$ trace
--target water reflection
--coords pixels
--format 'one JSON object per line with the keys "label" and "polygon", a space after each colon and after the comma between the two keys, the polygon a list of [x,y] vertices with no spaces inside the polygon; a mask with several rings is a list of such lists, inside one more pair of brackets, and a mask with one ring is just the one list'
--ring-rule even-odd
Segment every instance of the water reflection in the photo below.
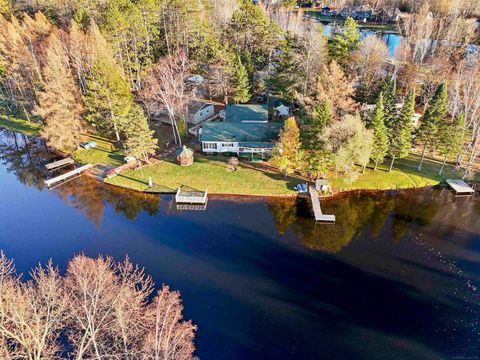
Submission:
{"label": "water reflection", "polygon": [[[160,198],[154,195],[134,192],[102,184],[97,181],[86,176],[82,176],[55,188],[51,191],[68,204],[78,210],[97,226],[100,226],[106,204],[110,204],[116,212],[122,214],[129,219],[133,220],[143,211],[152,216],[156,215],[159,208]],[[44,165],[58,156],[49,152],[43,140],[19,134],[6,130],[0,130],[0,160],[8,172],[14,175],[21,184],[41,190],[45,189],[44,180],[48,175]]]}
{"label": "water reflection", "polygon": [[424,228],[434,222],[463,229],[468,228],[480,212],[480,203],[472,198],[455,198],[449,190],[422,189],[418,191],[397,191],[370,193],[360,192],[346,194],[322,200],[322,207],[326,213],[336,214],[337,222],[333,225],[315,223],[310,212],[308,200],[286,201],[272,200],[268,201],[268,208],[271,213],[278,232],[284,234],[290,231],[300,239],[302,245],[310,249],[319,250],[330,253],[338,253],[354,239],[362,234],[374,239],[382,237],[390,239],[394,242],[399,242],[408,232],[411,227]]}

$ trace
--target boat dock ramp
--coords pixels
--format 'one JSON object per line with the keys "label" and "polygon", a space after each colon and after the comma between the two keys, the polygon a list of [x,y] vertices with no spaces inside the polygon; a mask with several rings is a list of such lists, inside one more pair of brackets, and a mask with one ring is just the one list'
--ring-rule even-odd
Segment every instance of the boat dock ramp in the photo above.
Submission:
{"label": "boat dock ramp", "polygon": [[321,209],[317,191],[314,186],[309,186],[309,193],[311,201],[315,219],[318,222],[322,222],[335,223],[336,219],[335,215],[327,215],[323,214]]}
{"label": "boat dock ramp", "polygon": [[60,183],[67,180],[70,180],[77,175],[80,176],[85,171],[93,167],[95,165],[90,164],[86,164],[88,165],[85,165],[68,172],[53,178],[45,181],[46,186],[51,189],[53,185]]}
{"label": "boat dock ramp", "polygon": [[455,191],[456,195],[473,195],[476,191],[468,185],[464,180],[460,179],[449,179],[445,181],[447,182],[447,184]]}

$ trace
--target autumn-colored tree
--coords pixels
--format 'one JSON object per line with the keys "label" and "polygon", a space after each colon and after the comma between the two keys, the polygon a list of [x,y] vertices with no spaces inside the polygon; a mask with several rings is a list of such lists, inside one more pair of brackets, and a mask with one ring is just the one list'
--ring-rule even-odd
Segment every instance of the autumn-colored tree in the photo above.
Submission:
{"label": "autumn-colored tree", "polygon": [[341,118],[343,115],[354,112],[357,106],[356,102],[352,98],[355,92],[353,85],[353,83],[348,80],[340,66],[333,60],[329,65],[325,65],[319,76],[317,86],[317,100],[322,101],[326,99],[336,99],[331,103],[332,107],[332,117],[337,120]]}
{"label": "autumn-colored tree", "polygon": [[69,66],[69,60],[64,48],[56,35],[52,33],[48,40],[48,47],[46,53],[46,61],[43,71],[44,86],[39,94],[36,113],[44,119],[45,124],[40,134],[55,148],[67,151],[75,150],[80,142],[80,137],[82,130],[85,126],[82,119],[83,108],[80,93]]}
{"label": "autumn-colored tree", "polygon": [[295,118],[290,116],[285,122],[284,127],[280,134],[275,153],[271,160],[272,164],[276,165],[286,176],[294,171],[299,166],[299,152],[301,144],[300,141],[300,131]]}

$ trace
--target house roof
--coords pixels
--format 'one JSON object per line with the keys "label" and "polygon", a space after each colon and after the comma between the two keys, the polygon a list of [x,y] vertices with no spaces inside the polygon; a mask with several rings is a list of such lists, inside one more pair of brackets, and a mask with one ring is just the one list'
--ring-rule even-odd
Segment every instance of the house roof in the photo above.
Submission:
{"label": "house roof", "polygon": [[219,141],[230,142],[253,143],[261,143],[272,142],[278,140],[279,133],[283,126],[283,123],[279,122],[271,123],[237,123],[215,122],[203,124],[200,141]]}
{"label": "house roof", "polygon": [[210,104],[199,101],[193,100],[189,102],[188,108],[188,112],[193,115],[195,114],[204,107],[209,105]]}
{"label": "house roof", "polygon": [[227,105],[226,110],[226,121],[231,123],[254,122],[268,122],[268,105],[252,104],[245,104],[243,105]]}
{"label": "house roof", "polygon": [[184,145],[183,147],[180,147],[176,149],[175,153],[177,157],[189,157],[193,156],[193,152],[192,150],[188,148]]}

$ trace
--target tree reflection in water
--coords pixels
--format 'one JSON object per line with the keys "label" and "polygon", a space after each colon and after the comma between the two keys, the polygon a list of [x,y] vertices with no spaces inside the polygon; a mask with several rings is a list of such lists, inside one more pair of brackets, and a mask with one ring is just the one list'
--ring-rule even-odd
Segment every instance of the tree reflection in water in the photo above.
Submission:
{"label": "tree reflection in water", "polygon": [[[269,200],[268,207],[273,216],[273,220],[280,234],[291,231],[299,237],[302,245],[308,248],[333,253],[338,253],[354,239],[363,234],[367,235],[374,239],[387,237],[393,241],[400,241],[407,233],[411,226],[422,227],[432,223],[439,213],[441,208],[445,205],[445,198],[452,195],[448,190],[442,191],[431,189],[423,189],[418,191],[362,192],[352,192],[321,200],[322,210],[327,213],[336,215],[337,222],[333,224],[327,224],[315,223],[311,213],[309,202],[306,198],[288,201]],[[461,201],[461,212],[466,213],[465,204]],[[456,208],[454,199],[453,207],[449,207],[451,213]]]}
{"label": "tree reflection in water", "polygon": [[[160,197],[156,195],[134,192],[105,185],[86,176],[82,176],[76,179],[66,182],[51,191],[68,204],[81,212],[96,225],[100,226],[106,204],[110,205],[118,212],[130,219],[134,219],[143,211],[153,216],[158,212]],[[0,160],[6,167],[8,172],[14,174],[22,184],[41,190],[45,188],[44,179],[48,175],[44,165],[57,156],[49,153],[43,140],[18,134],[7,130],[0,130]]]}

